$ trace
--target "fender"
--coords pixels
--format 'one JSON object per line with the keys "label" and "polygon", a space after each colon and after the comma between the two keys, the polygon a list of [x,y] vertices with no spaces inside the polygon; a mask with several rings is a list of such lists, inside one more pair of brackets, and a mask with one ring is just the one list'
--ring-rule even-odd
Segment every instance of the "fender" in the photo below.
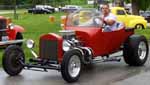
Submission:
{"label": "fender", "polygon": [[77,50],[82,54],[80,55],[84,56],[84,53],[82,49],[78,48],[74,47],[76,48],[72,48]]}
{"label": "fender", "polygon": [[85,55],[82,57],[88,57],[89,59],[89,61],[85,60],[85,58],[83,58],[83,63],[86,64],[90,64],[92,60],[93,56],[93,50],[89,47],[81,47],[81,49],[87,51],[88,55],[83,54]]}
{"label": "fender", "polygon": [[24,28],[18,25],[15,25],[13,29],[8,28],[6,29],[8,29],[7,32],[8,35],[10,39],[11,40],[17,39],[16,38],[17,33],[21,33],[25,31]]}
{"label": "fender", "polygon": [[16,32],[21,32],[21,33],[25,31],[23,27],[18,25],[16,25],[15,24],[14,29]]}
{"label": "fender", "polygon": [[86,61],[84,57],[85,55],[83,51],[84,48],[87,52],[88,50],[89,55],[93,56],[92,55],[92,53],[89,48],[85,47],[83,48],[72,48],[78,50],[81,54],[82,55],[81,60],[84,64],[86,64],[90,63]]}
{"label": "fender", "polygon": [[128,27],[134,27],[138,24],[142,24],[144,27],[145,29],[146,27],[147,22],[145,20],[135,19],[137,20],[133,20],[129,22]]}

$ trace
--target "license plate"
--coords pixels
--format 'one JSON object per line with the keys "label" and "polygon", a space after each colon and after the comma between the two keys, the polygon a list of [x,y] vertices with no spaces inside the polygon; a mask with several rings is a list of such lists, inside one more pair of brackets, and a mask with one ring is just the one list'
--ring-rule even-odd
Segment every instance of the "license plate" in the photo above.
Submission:
{"label": "license plate", "polygon": [[8,36],[2,36],[2,41],[8,41]]}

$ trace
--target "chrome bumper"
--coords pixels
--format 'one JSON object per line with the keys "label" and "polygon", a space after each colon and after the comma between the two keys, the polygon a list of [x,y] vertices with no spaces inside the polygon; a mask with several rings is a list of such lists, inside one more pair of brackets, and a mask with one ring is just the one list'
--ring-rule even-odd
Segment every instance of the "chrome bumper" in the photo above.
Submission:
{"label": "chrome bumper", "polygon": [[13,44],[24,42],[26,40],[9,40],[7,41],[0,41],[0,45],[4,45]]}

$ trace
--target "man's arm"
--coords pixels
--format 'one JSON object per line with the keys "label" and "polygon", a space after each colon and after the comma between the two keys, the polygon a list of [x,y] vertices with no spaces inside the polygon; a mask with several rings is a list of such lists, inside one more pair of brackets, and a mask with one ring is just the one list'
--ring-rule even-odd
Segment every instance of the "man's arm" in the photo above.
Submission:
{"label": "man's arm", "polygon": [[108,19],[105,21],[107,25],[111,26],[117,21],[115,21],[111,19]]}
{"label": "man's arm", "polygon": [[115,15],[111,14],[110,13],[108,17],[105,17],[107,18],[103,21],[105,21],[107,25],[111,26],[117,21],[117,17]]}

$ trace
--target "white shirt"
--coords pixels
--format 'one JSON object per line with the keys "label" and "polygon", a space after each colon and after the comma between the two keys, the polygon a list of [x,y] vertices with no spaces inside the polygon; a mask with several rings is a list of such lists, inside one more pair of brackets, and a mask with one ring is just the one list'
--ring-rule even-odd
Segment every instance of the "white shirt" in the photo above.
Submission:
{"label": "white shirt", "polygon": [[117,18],[114,14],[110,13],[109,12],[108,16],[104,17],[103,15],[104,21],[108,21],[106,20],[110,19],[114,21],[117,21]]}
{"label": "white shirt", "polygon": [[114,31],[118,29],[117,22],[117,18],[114,14],[110,13],[109,14],[109,15],[105,17],[103,15],[104,21],[111,20],[115,21],[115,23],[114,24],[110,26],[111,25],[107,25],[106,29],[107,27],[107,30],[112,31]]}

